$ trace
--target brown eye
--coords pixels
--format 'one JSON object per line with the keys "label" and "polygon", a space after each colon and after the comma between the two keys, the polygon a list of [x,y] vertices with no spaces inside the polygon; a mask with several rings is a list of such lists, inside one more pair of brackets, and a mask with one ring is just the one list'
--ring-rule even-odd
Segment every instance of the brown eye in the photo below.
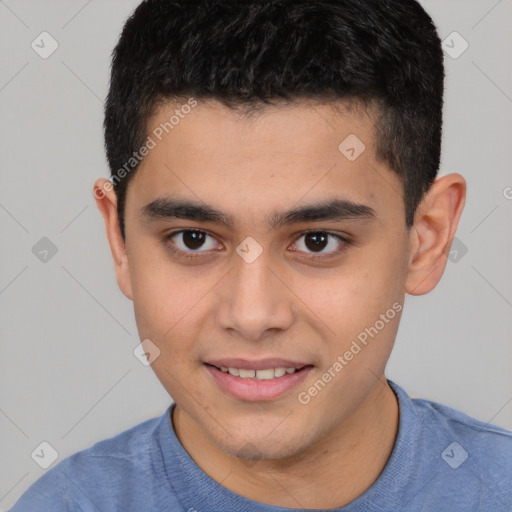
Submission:
{"label": "brown eye", "polygon": [[[294,251],[299,252],[303,252],[310,255],[309,259],[317,260],[330,258],[339,254],[349,246],[351,242],[348,238],[340,234],[323,231],[311,231],[302,234],[294,244]],[[299,240],[304,239],[302,242]]]}
{"label": "brown eye", "polygon": [[183,243],[187,248],[194,250],[198,249],[204,244],[205,236],[204,232],[194,231],[187,231],[182,233],[182,237]]}
{"label": "brown eye", "polygon": [[192,257],[204,255],[213,249],[219,248],[219,245],[214,238],[204,231],[188,229],[189,230],[182,230],[171,233],[165,236],[165,242],[170,250],[175,253],[187,257]]}
{"label": "brown eye", "polygon": [[326,246],[328,242],[328,235],[322,232],[317,233],[309,233],[305,235],[305,244],[307,248],[313,251],[319,251],[323,250]]}

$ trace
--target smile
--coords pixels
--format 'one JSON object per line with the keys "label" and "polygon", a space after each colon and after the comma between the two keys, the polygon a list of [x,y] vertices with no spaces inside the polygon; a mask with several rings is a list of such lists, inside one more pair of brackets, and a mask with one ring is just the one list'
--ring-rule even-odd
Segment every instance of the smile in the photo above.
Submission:
{"label": "smile", "polygon": [[267,380],[283,377],[285,375],[294,373],[298,370],[295,368],[286,368],[282,367],[266,369],[257,370],[253,369],[249,369],[226,367],[220,367],[221,372],[229,373],[230,375],[246,379]]}
{"label": "smile", "polygon": [[[290,392],[302,382],[314,367],[303,363],[295,364],[288,362],[287,366],[273,365],[268,362],[236,364],[228,366],[205,363],[205,367],[211,376],[215,387],[232,398],[240,400],[257,402],[274,400],[282,397]],[[251,368],[252,365],[260,368]]]}

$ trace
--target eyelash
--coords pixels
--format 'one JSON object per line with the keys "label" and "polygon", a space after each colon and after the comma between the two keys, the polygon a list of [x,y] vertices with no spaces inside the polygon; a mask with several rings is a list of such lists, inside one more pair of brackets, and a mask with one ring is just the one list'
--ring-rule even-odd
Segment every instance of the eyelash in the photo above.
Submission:
{"label": "eyelash", "polygon": [[[294,243],[303,236],[314,233],[315,234],[324,234],[335,238],[341,243],[338,249],[335,250],[323,255],[319,255],[314,253],[307,253],[310,254],[307,258],[314,261],[320,261],[330,259],[344,252],[353,242],[349,238],[333,232],[322,230],[310,230],[300,234]],[[184,229],[172,232],[164,236],[163,240],[168,250],[184,258],[195,258],[204,256],[209,251],[197,251],[195,252],[183,251],[177,248],[173,242],[169,243],[173,237],[180,234],[190,232],[196,232],[215,238],[205,231],[198,229]]]}

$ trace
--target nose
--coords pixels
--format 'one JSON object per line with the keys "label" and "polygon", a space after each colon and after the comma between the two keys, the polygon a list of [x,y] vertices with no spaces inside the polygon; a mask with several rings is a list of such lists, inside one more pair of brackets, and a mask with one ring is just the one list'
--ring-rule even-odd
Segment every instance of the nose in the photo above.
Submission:
{"label": "nose", "polygon": [[261,340],[279,331],[289,329],[294,320],[292,293],[286,286],[284,276],[280,276],[276,265],[272,266],[268,253],[264,251],[255,261],[248,263],[242,258],[235,258],[235,267],[226,277],[226,282],[221,295],[217,310],[217,320],[220,328],[237,333],[240,338],[255,341]]}

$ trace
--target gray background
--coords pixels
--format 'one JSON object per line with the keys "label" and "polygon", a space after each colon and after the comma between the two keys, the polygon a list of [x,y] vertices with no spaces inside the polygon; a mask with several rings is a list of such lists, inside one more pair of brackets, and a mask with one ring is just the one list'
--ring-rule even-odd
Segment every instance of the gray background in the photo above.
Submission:
{"label": "gray background", "polygon": [[[40,1],[0,0],[0,167],[1,171],[0,206],[1,251],[0,256],[0,357],[0,509],[8,509],[22,492],[44,472],[30,456],[42,440],[52,444],[61,459],[149,418],[161,415],[171,400],[149,368],[142,365],[131,353],[139,342],[131,304],[118,289],[103,224],[91,193],[96,177],[108,175],[102,140],[102,106],[108,84],[110,55],[125,20],[139,0]],[[468,181],[468,200],[457,235],[457,255],[453,254],[441,284],[426,297],[407,297],[405,311],[387,375],[413,395],[445,403],[480,419],[512,429],[512,335],[512,234],[510,218],[512,206],[511,145],[512,76],[511,1],[430,0],[423,3],[436,22],[442,40],[456,30],[470,45],[457,59],[446,56],[446,102],[442,173],[461,172]],[[48,31],[60,46],[48,59],[42,59],[30,46],[42,31]],[[43,237],[48,237],[59,250],[45,264],[34,255],[31,248]],[[460,40],[447,38],[454,51],[460,50]]]}

